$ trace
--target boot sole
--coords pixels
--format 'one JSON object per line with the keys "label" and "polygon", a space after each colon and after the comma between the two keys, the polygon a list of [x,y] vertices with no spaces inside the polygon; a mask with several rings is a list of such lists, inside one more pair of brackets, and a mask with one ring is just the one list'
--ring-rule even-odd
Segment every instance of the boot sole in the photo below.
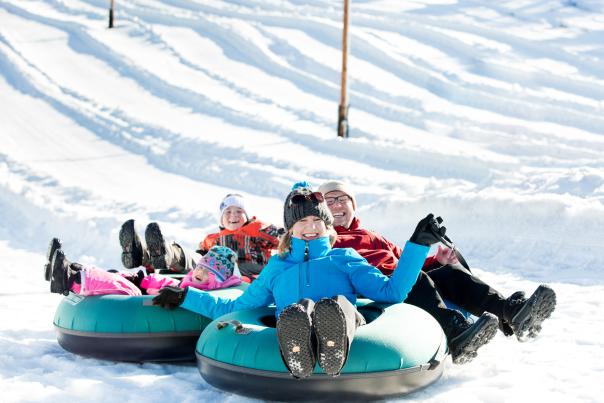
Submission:
{"label": "boot sole", "polygon": [[51,271],[52,259],[56,250],[61,249],[62,245],[61,241],[57,238],[52,238],[49,244],[47,252],[47,261],[44,268],[44,277],[46,281],[51,281]]}
{"label": "boot sole", "polygon": [[145,238],[147,245],[147,249],[149,253],[152,266],[156,271],[167,270],[168,268],[165,256],[167,251],[164,239],[159,226],[157,223],[150,223],[145,230]]}
{"label": "boot sole", "polygon": [[293,376],[297,378],[305,378],[311,375],[314,369],[315,363],[315,357],[313,352],[311,339],[312,333],[310,320],[307,314],[299,304],[285,308],[281,313],[277,322],[277,336],[282,357],[286,366]]}
{"label": "boot sole", "polygon": [[346,323],[344,314],[337,302],[331,299],[322,299],[316,304],[312,315],[313,319],[313,323],[318,342],[318,351],[317,356],[320,366],[326,374],[333,376],[338,376],[345,362],[348,347],[347,342]]}
{"label": "boot sole", "polygon": [[540,285],[537,289],[524,305],[520,311],[512,318],[511,325],[519,341],[526,341],[537,336],[541,329],[541,325],[544,320],[550,317],[556,306],[556,295],[552,288],[545,285]]}
{"label": "boot sole", "polygon": [[[469,362],[477,356],[477,350],[481,347],[486,344],[496,335],[498,328],[498,320],[493,314],[483,314],[473,325],[460,335],[456,337],[466,337],[466,342],[458,347],[458,352],[452,355],[453,363],[458,364],[464,364]],[[466,332],[471,332],[469,338]]]}
{"label": "boot sole", "polygon": [[64,266],[64,262],[65,256],[61,250],[56,250],[56,252],[54,253],[51,265],[52,271],[50,282],[50,289],[51,293],[55,293],[67,295],[70,293],[66,286],[67,282],[67,274]]}
{"label": "boot sole", "polygon": [[141,266],[142,264],[142,256],[138,256],[139,254],[135,249],[136,240],[137,236],[135,231],[134,220],[130,219],[123,223],[119,233],[119,240],[122,250],[121,260],[124,267],[129,269]]}

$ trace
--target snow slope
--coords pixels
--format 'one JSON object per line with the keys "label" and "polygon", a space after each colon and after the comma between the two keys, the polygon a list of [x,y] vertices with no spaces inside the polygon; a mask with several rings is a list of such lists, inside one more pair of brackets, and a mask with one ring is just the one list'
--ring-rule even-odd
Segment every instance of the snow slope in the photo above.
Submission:
{"label": "snow slope", "polygon": [[580,1],[510,0],[497,2],[434,0],[416,1],[352,0],[349,69],[351,138],[344,140],[335,137],[340,73],[341,3],[329,1],[276,1],[148,0],[116,1],[116,29],[107,30],[107,0],[0,0],[0,267],[7,278],[0,287],[0,384],[7,401],[52,401],[69,398],[90,401],[136,400],[151,383],[157,392],[146,400],[240,400],[206,385],[193,366],[115,364],[73,356],[57,346],[51,322],[59,296],[50,294],[40,273],[48,240],[54,235],[63,239],[68,258],[109,268],[120,266],[117,232],[122,221],[134,217],[141,226],[157,220],[168,235],[190,248],[217,228],[217,207],[223,195],[235,191],[246,195],[252,214],[280,225],[282,202],[292,183],[304,178],[317,186],[326,179],[342,179],[355,188],[362,223],[402,245],[417,221],[431,211],[443,216],[449,233],[479,275],[507,295],[518,289],[530,292],[541,282],[551,283],[558,293],[559,306],[535,343],[522,344],[499,335],[469,366],[448,366],[444,379],[412,397],[419,401],[527,401],[533,398],[588,402],[602,400],[596,383],[603,375],[604,345],[599,338],[604,272],[598,249],[603,242],[604,210],[604,3],[598,0]]}

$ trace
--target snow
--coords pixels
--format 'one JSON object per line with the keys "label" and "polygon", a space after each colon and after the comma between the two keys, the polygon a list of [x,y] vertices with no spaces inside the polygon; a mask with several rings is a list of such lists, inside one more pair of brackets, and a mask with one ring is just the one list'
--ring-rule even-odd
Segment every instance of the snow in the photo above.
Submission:
{"label": "snow", "polygon": [[244,193],[253,215],[281,225],[283,200],[293,182],[306,179],[316,186],[328,179],[347,180],[355,191],[362,223],[402,245],[417,221],[431,211],[443,216],[449,233],[479,276],[507,296],[517,290],[531,292],[541,283],[549,283],[558,293],[558,307],[536,341],[522,344],[499,333],[472,363],[458,367],[447,361],[443,379],[411,397],[415,402],[602,401],[599,379],[604,375],[604,343],[600,338],[604,288],[604,266],[597,251],[604,240],[604,44],[604,3],[598,0],[412,1],[374,0],[352,1],[349,63],[350,139],[335,137],[340,78],[341,4],[329,1],[270,1],[148,0],[116,1],[116,29],[107,29],[107,0],[0,0],[0,269],[6,278],[0,285],[0,386],[3,402],[75,400],[90,402],[139,401],[143,393],[146,401],[241,401],[241,397],[209,387],[193,365],[114,363],[74,356],[58,346],[51,322],[60,297],[49,293],[41,271],[50,237],[62,238],[68,258],[109,268],[121,267],[117,232],[124,219],[135,218],[140,226],[158,220],[166,234],[191,249],[207,234],[216,230],[218,203],[229,192]]}

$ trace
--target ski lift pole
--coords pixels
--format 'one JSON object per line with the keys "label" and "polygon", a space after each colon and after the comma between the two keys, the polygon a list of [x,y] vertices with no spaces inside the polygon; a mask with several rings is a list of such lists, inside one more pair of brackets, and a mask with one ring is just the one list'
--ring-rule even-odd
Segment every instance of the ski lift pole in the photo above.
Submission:
{"label": "ski lift pole", "polygon": [[348,42],[349,8],[350,0],[343,0],[344,2],[343,30],[342,49],[342,61],[341,84],[340,102],[338,110],[338,136],[344,138],[348,137],[348,106],[347,83],[347,68]]}
{"label": "ski lift pole", "polygon": [[109,23],[108,28],[113,28],[114,26],[114,0],[110,0],[109,19]]}

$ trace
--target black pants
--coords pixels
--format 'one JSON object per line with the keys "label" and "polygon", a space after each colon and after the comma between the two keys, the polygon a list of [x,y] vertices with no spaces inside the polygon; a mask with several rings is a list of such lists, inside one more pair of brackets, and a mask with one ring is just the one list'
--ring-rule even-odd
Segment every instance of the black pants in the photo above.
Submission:
{"label": "black pants", "polygon": [[446,265],[432,269],[426,272],[437,288],[441,297],[457,305],[461,308],[477,316],[481,315],[485,311],[493,314],[500,318],[503,316],[503,310],[506,299],[496,290],[478,278],[460,264]]}
{"label": "black pants", "polygon": [[443,300],[443,298],[455,304],[461,308],[477,316],[486,311],[502,317],[505,298],[495,290],[475,276],[461,265],[447,265],[435,268],[426,272],[420,272],[416,283],[410,292],[405,302],[423,309],[432,315],[446,332],[450,329],[449,325],[456,312],[447,308]]}

